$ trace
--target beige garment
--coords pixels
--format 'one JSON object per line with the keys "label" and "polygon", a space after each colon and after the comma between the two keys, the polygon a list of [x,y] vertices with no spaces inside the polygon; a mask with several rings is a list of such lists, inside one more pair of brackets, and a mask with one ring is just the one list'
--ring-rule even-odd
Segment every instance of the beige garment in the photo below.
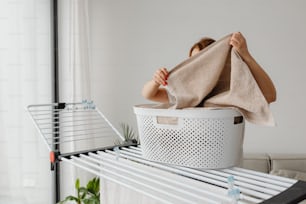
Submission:
{"label": "beige garment", "polygon": [[228,106],[237,108],[249,122],[262,125],[273,126],[275,125],[272,113],[266,100],[252,74],[248,67],[245,63],[229,44],[230,34],[207,47],[194,56],[186,60],[171,70],[168,80],[168,96],[173,108],[181,109],[181,108],[201,106],[210,107],[221,107]]}

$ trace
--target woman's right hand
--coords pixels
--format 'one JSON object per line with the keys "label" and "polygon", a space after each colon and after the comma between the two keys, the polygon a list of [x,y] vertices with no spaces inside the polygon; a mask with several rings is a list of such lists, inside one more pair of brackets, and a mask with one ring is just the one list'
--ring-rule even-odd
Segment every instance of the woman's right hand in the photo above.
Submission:
{"label": "woman's right hand", "polygon": [[161,85],[165,86],[167,85],[167,81],[169,73],[166,68],[161,68],[159,69],[154,73],[153,80],[157,85]]}

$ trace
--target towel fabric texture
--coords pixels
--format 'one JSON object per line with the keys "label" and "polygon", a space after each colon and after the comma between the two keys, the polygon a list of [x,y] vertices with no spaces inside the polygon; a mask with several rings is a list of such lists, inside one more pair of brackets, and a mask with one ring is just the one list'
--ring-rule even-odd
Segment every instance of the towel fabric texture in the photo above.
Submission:
{"label": "towel fabric texture", "polygon": [[229,43],[231,35],[228,35],[219,40],[202,50],[197,54],[189,58],[178,65],[171,70],[169,75],[167,88],[169,100],[172,108],[180,109],[190,107],[232,107],[238,109],[242,114],[246,120],[252,123],[262,125],[271,126],[275,125],[273,117],[268,104],[249,68]]}

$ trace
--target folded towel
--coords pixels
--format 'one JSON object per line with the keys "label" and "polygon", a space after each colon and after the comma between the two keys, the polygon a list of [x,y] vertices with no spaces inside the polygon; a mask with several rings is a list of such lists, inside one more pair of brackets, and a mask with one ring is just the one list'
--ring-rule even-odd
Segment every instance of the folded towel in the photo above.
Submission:
{"label": "folded towel", "polygon": [[180,109],[188,107],[204,106],[205,107],[233,107],[239,110],[249,122],[262,125],[273,126],[275,125],[273,117],[268,104],[257,83],[248,67],[238,54],[229,43],[231,35],[228,35],[219,40],[202,50],[194,56],[189,58],[178,65],[170,71],[167,88],[169,100],[172,105],[171,108],[175,108]]}

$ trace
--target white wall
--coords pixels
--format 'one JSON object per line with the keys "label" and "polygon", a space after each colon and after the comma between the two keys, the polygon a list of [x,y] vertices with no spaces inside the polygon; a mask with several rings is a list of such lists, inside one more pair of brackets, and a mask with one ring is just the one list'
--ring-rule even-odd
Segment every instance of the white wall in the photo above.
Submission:
{"label": "white wall", "polygon": [[136,120],[132,109],[133,105],[150,102],[143,99],[140,93],[144,83],[149,80],[156,69],[162,66],[171,68],[186,58],[191,45],[203,36],[209,36],[217,39],[232,32],[241,31],[247,38],[249,49],[258,62],[262,65],[273,80],[278,92],[278,98],[276,103],[270,104],[278,125],[274,128],[270,128],[247,124],[244,147],[246,152],[259,152],[306,153],[306,127],[305,123],[306,109],[306,97],[304,93],[306,69],[306,48],[305,43],[306,29],[305,25],[306,13],[306,1],[300,0],[272,0],[268,1],[262,0],[253,1],[249,0],[238,0],[234,1],[222,0],[192,0],[188,1],[168,0],[92,0],[90,9],[92,45],[92,65],[93,99],[115,126],[119,127],[119,122],[126,122],[132,124],[136,130]]}

